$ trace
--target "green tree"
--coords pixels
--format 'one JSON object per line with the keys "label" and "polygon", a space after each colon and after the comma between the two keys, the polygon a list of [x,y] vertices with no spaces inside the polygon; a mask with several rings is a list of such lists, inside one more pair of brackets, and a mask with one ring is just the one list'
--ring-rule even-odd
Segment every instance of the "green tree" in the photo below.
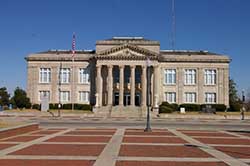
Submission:
{"label": "green tree", "polygon": [[10,101],[9,100],[10,95],[8,94],[7,89],[6,87],[2,87],[1,89],[0,87],[0,105],[5,106],[7,106],[8,105]]}
{"label": "green tree", "polygon": [[30,108],[31,106],[30,100],[27,96],[26,92],[20,88],[18,87],[17,87],[14,92],[14,96],[12,97],[11,101],[15,108],[16,107],[21,109],[26,108]]}
{"label": "green tree", "polygon": [[239,112],[242,106],[242,103],[240,99],[237,94],[238,92],[236,86],[236,84],[233,79],[229,79],[229,103],[230,107],[229,111],[238,112]]}
{"label": "green tree", "polygon": [[229,102],[231,103],[240,101],[239,100],[239,98],[237,94],[236,84],[233,79],[229,79]]}

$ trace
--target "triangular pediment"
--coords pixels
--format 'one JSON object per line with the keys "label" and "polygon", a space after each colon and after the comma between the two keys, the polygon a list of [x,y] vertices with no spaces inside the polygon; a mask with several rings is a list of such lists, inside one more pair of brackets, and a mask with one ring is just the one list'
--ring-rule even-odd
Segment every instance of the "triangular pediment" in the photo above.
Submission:
{"label": "triangular pediment", "polygon": [[154,60],[156,60],[157,59],[159,54],[156,53],[141,47],[139,47],[135,45],[127,44],[123,44],[125,45],[122,45],[108,49],[98,53],[96,56],[97,59],[131,59],[136,60],[134,59],[143,60],[148,58]]}

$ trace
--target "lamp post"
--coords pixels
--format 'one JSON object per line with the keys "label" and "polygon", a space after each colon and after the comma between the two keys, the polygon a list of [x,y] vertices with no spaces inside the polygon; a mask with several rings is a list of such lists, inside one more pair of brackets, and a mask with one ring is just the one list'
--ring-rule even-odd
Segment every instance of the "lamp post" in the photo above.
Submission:
{"label": "lamp post", "polygon": [[147,76],[146,74],[147,80],[147,94],[146,92],[147,96],[147,118],[146,127],[144,131],[146,132],[150,132],[152,131],[150,125],[150,108],[151,104],[150,97],[150,81],[151,83],[150,74],[150,61],[148,57],[147,59],[146,65],[147,67]]}
{"label": "lamp post", "polygon": [[244,115],[245,109],[244,105],[245,99],[244,90],[242,90],[242,102],[241,115],[241,120],[244,120]]}

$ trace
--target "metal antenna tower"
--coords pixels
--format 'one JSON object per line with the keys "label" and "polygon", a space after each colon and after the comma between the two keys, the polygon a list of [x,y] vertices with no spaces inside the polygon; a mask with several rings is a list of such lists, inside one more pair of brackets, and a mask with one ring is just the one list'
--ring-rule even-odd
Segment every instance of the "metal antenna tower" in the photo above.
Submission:
{"label": "metal antenna tower", "polygon": [[175,15],[175,0],[172,0],[172,26],[171,41],[171,45],[173,50],[175,50],[175,46],[176,34],[176,22],[175,18],[176,20]]}

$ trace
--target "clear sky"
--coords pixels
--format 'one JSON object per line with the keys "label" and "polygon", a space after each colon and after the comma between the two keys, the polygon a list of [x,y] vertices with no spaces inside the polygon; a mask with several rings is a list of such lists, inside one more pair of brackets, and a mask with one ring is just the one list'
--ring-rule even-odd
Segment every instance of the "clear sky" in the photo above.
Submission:
{"label": "clear sky", "polygon": [[[171,49],[171,0],[0,0],[0,54],[1,58],[0,69],[0,87],[6,86],[11,93],[16,86],[26,88],[26,63],[24,59],[28,54],[53,49],[71,49],[72,32],[76,32],[76,49],[95,49],[95,44],[96,40],[106,39],[115,36],[142,36],[146,38],[160,41],[161,45],[161,49]],[[230,75],[236,81],[239,90],[250,88],[250,56],[249,52],[250,42],[250,0],[175,0],[176,8],[176,49],[195,50],[206,50],[217,53],[229,55],[232,60],[230,67]]]}

